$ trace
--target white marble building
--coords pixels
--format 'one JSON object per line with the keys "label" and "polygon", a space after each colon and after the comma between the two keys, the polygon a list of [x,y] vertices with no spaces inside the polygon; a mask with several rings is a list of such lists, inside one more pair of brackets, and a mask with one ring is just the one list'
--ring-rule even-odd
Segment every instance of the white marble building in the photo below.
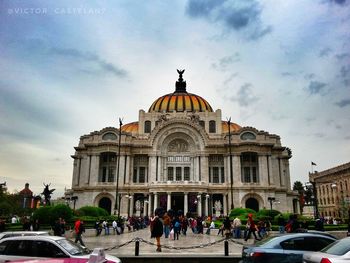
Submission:
{"label": "white marble building", "polygon": [[[291,152],[287,147],[282,146],[279,136],[251,127],[242,127],[237,124],[222,120],[222,114],[220,108],[214,111],[208,102],[200,96],[186,92],[186,83],[182,78],[183,71],[179,71],[180,76],[173,93],[162,96],[154,101],[147,112],[140,110],[138,121],[117,127],[109,127],[81,136],[79,144],[75,149],[72,188],[66,191],[66,198],[77,197],[76,208],[87,205],[99,206],[123,216],[132,215],[149,215],[158,207],[196,213],[203,216],[214,214],[227,215],[232,207],[248,207],[257,210],[271,207],[267,197],[273,197],[279,201],[272,204],[273,208],[285,212],[297,212],[296,196],[291,190],[289,163]],[[120,196],[120,207],[116,201],[116,195]]]}

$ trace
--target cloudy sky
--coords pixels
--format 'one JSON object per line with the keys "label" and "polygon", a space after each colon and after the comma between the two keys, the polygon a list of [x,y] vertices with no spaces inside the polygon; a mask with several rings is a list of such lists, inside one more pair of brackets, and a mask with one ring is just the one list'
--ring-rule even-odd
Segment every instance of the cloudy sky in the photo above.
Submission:
{"label": "cloudy sky", "polygon": [[108,126],[118,126],[118,118],[123,117],[125,123],[138,120],[138,109],[147,110],[155,99],[174,90],[174,83],[178,77],[175,69],[187,69],[184,75],[188,91],[206,98],[214,109],[222,109],[223,119],[229,117],[241,126],[250,126],[281,136],[282,144],[292,149],[293,155],[290,164],[291,180],[307,181],[312,161],[318,164],[313,169],[321,171],[350,161],[350,0],[282,0],[224,0],[140,1],[136,0],[112,1],[29,1],[1,0],[0,8],[0,182],[6,181],[9,191],[21,190],[27,181],[35,194],[43,191],[43,183],[50,183],[57,196],[62,195],[65,187],[71,187],[74,147],[78,144],[80,136]]}

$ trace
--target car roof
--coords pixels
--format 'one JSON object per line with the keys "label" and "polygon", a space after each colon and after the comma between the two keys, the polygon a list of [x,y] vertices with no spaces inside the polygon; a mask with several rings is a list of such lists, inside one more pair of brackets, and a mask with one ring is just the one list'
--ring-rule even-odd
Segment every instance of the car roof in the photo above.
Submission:
{"label": "car roof", "polygon": [[5,232],[1,232],[0,235],[0,239],[7,235],[15,235],[19,236],[19,235],[23,236],[27,235],[26,236],[45,235],[49,235],[50,234],[46,231],[7,231]]}
{"label": "car roof", "polygon": [[35,236],[20,236],[4,238],[0,240],[0,243],[5,241],[8,240],[50,240],[54,241],[67,239],[65,237],[57,236],[41,235],[37,235]]}

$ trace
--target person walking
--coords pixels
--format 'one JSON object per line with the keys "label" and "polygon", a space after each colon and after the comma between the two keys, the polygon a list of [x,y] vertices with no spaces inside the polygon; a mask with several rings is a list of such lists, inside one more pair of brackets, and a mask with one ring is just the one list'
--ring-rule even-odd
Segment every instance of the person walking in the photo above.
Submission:
{"label": "person walking", "polygon": [[179,240],[179,236],[181,228],[181,224],[178,216],[176,216],[172,222],[173,227],[174,231],[174,240]]}
{"label": "person walking", "polygon": [[169,237],[170,229],[170,224],[171,220],[168,214],[166,212],[163,217],[164,232],[165,238],[168,238]]}
{"label": "person walking", "polygon": [[85,247],[85,245],[82,239],[82,233],[85,232],[84,222],[82,220],[78,219],[75,223],[75,235],[76,233],[75,243],[77,243],[79,241],[81,245]]}
{"label": "person walking", "polygon": [[279,229],[279,233],[283,234],[285,231],[285,221],[284,217],[280,214],[278,217],[278,223]]}
{"label": "person walking", "polygon": [[257,237],[256,233],[257,227],[252,217],[252,214],[248,214],[248,219],[246,227],[248,231],[247,232],[245,239],[246,242],[250,237],[251,233],[253,233],[255,240],[261,240]]}
{"label": "person walking", "polygon": [[160,238],[163,234],[163,224],[159,217],[159,209],[156,209],[155,212],[155,216],[150,218],[150,222],[151,238],[156,238],[157,246],[156,252],[161,252],[161,249]]}
{"label": "person walking", "polygon": [[241,221],[237,216],[233,221],[233,230],[234,238],[240,238],[241,236],[241,228],[240,230],[241,225]]}
{"label": "person walking", "polygon": [[227,240],[231,234],[231,222],[228,216],[226,216],[224,221],[223,223],[224,229],[224,233]]}
{"label": "person walking", "polygon": [[210,235],[211,229],[214,229],[215,228],[215,224],[214,221],[211,221],[211,222],[208,228],[207,229],[206,234],[209,235]]}

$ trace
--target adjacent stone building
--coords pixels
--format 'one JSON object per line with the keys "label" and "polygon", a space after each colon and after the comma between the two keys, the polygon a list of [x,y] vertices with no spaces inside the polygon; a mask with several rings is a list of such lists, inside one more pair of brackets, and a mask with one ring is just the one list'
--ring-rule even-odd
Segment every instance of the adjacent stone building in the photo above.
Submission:
{"label": "adjacent stone building", "polygon": [[[178,71],[180,76],[175,86],[175,91],[160,97],[153,102],[147,112],[140,109],[138,121],[114,127],[108,127],[80,137],[79,145],[75,148],[72,187],[66,193],[66,197],[75,196],[77,208],[87,205],[101,206],[111,213],[115,212],[123,216],[134,215],[150,215],[157,206],[166,209],[182,210],[184,213],[191,212],[201,216],[213,214],[226,215],[232,207],[247,207],[257,210],[270,207],[267,197],[273,197],[279,202],[273,203],[273,208],[285,212],[297,212],[297,196],[291,190],[289,163],[291,152],[289,148],[282,146],[279,136],[251,127],[244,127],[222,119],[221,109],[213,110],[208,101],[201,97],[187,92],[186,83],[182,77],[183,71]],[[120,206],[116,205],[116,195],[120,196]]]}
{"label": "adjacent stone building", "polygon": [[350,209],[349,211],[350,196],[350,162],[344,164],[322,171],[318,172],[316,171],[309,174],[309,178],[310,182],[314,182],[316,189],[317,202],[319,215],[322,217],[330,218],[328,217],[337,218],[343,220],[349,217]]}

